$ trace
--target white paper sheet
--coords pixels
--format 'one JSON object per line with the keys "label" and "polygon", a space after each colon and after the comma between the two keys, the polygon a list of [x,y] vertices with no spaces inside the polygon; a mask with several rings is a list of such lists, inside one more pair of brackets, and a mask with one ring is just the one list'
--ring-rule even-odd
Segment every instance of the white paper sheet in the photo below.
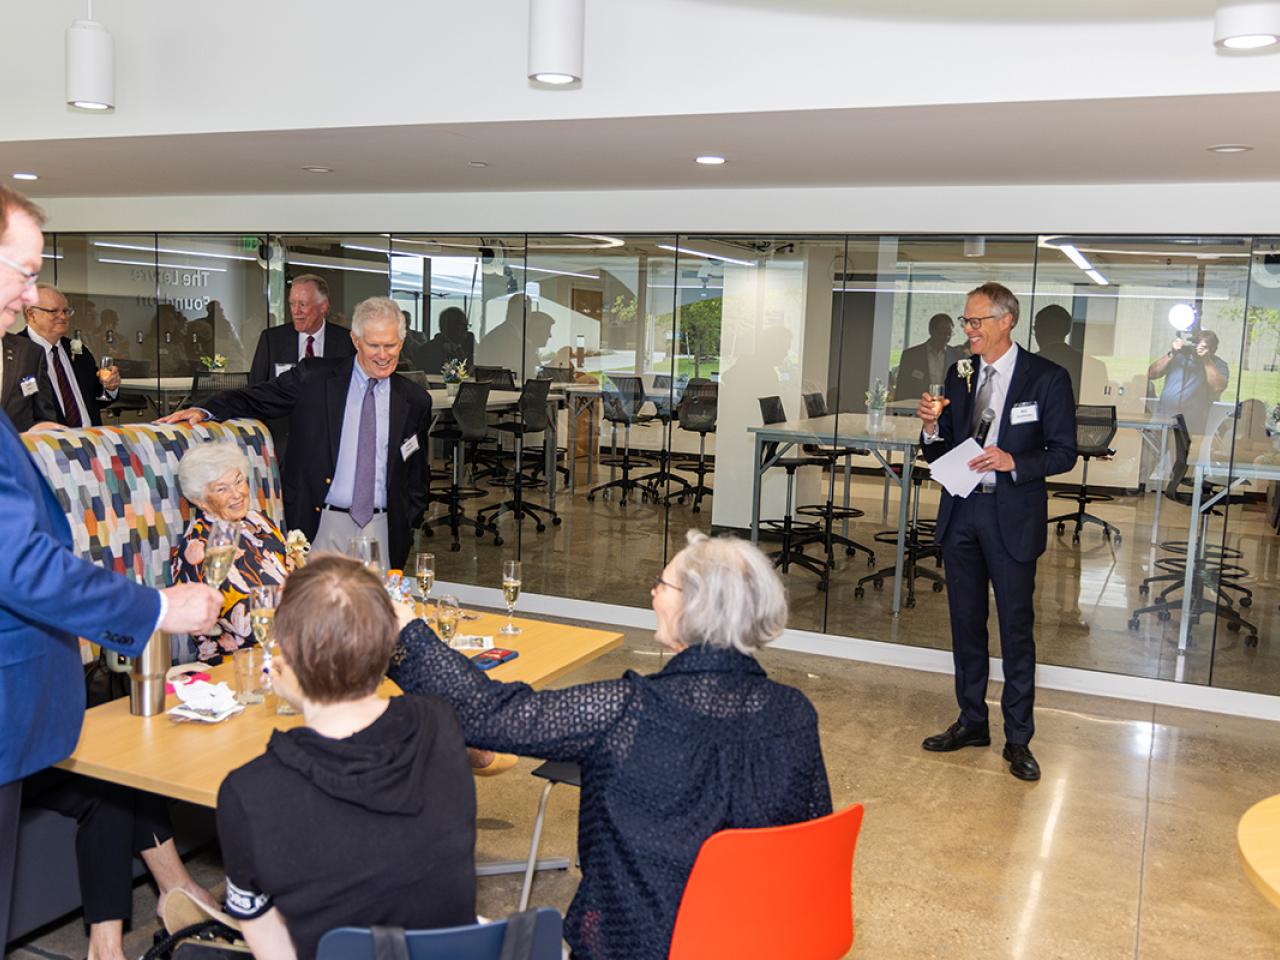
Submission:
{"label": "white paper sheet", "polygon": [[969,468],[967,463],[982,453],[982,449],[973,438],[969,438],[931,463],[931,477],[955,497],[965,498],[977,487],[983,474]]}

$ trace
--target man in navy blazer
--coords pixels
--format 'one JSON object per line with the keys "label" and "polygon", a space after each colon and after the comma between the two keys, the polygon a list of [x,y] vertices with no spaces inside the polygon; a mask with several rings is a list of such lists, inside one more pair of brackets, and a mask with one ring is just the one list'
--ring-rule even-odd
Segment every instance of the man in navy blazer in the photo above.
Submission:
{"label": "man in navy blazer", "polygon": [[[156,627],[171,632],[197,632],[212,627],[221,604],[220,593],[200,584],[184,584],[157,592],[75,557],[67,518],[6,415],[0,414],[0,541],[5,544],[0,559],[0,952],[6,942],[23,777],[68,757],[78,739],[86,699],[78,636],[127,654],[140,653]],[[16,192],[0,186],[0,334],[8,330],[25,304],[37,302],[35,285],[42,262],[41,210]]]}
{"label": "man in navy blazer", "polygon": [[991,744],[987,712],[989,593],[995,591],[1005,683],[1002,700],[1005,740],[1003,755],[1013,775],[1024,780],[1039,780],[1040,768],[1028,745],[1034,733],[1033,711],[1035,687],[1034,596],[1036,562],[1047,544],[1047,477],[1071,470],[1076,460],[1075,405],[1069,373],[1060,366],[1014,345],[1011,332],[1018,320],[1019,302],[1011,291],[998,283],[986,283],[969,293],[961,320],[973,355],[948,369],[943,399],[924,394],[918,406],[924,457],[931,462],[977,433],[985,410],[993,411],[983,449],[967,465],[983,475],[978,487],[963,500],[943,492],[934,535],[942,546],[947,581],[959,719],[944,732],[924,739],[922,747],[935,752]]}
{"label": "man in navy blazer", "polygon": [[343,359],[353,356],[355,352],[348,330],[324,319],[329,307],[328,284],[318,275],[304,274],[295,278],[290,286],[288,304],[293,324],[268,327],[260,336],[250,368],[249,383],[255,385],[274,378],[304,359],[312,358]]}

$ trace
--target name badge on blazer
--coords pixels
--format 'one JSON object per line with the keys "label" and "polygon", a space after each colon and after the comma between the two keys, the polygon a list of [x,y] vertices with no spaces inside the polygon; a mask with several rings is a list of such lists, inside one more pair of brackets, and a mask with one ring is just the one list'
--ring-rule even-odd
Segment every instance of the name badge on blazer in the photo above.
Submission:
{"label": "name badge on blazer", "polygon": [[26,376],[20,383],[21,392],[23,397],[30,397],[38,392],[38,386],[34,376]]}
{"label": "name badge on blazer", "polygon": [[276,363],[274,366],[274,376],[277,377],[292,369],[297,364],[289,363]]}
{"label": "name badge on blazer", "polygon": [[420,449],[418,436],[415,434],[403,442],[400,447],[402,459],[407,461],[409,457]]}
{"label": "name badge on blazer", "polygon": [[1016,403],[1010,411],[1010,424],[1014,425],[1038,422],[1039,416],[1038,403],[1034,401]]}

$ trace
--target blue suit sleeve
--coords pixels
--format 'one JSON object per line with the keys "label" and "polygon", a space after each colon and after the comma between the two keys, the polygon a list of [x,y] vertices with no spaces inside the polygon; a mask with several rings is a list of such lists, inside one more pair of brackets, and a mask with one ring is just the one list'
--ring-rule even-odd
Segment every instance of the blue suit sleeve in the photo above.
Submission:
{"label": "blue suit sleeve", "polygon": [[1016,464],[1013,481],[1017,485],[1067,472],[1073,468],[1077,460],[1075,403],[1069,375],[1063,368],[1055,366],[1046,388],[1041,416],[1044,448],[1015,455]]}
{"label": "blue suit sleeve", "polygon": [[[16,618],[49,630],[77,635],[132,656],[145,646],[160,617],[161,599],[158,592],[80,559],[49,533],[40,529],[37,514],[39,493],[26,488],[11,465],[0,465],[0,535],[6,547],[0,551],[0,606]],[[7,450],[6,457],[25,456],[25,451]]]}

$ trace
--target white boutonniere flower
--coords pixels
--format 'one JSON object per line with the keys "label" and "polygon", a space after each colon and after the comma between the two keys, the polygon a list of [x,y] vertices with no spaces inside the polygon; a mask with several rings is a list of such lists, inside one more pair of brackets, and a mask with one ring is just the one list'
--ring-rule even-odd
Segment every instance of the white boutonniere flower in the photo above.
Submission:
{"label": "white boutonniere flower", "polygon": [[80,356],[83,352],[83,344],[81,340],[77,338],[72,340],[70,345],[72,356]]}
{"label": "white boutonniere flower", "polygon": [[966,383],[966,390],[969,390],[971,386],[971,380],[973,373],[973,366],[971,358],[962,358],[956,361],[957,373],[964,378]]}

